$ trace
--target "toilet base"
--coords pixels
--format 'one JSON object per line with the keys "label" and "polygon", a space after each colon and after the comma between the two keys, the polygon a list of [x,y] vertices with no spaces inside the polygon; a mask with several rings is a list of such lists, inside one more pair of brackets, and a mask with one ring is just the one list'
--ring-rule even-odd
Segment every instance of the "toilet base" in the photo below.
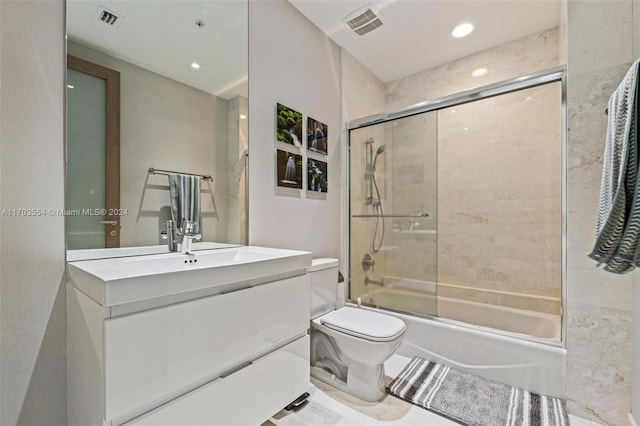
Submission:
{"label": "toilet base", "polygon": [[336,375],[322,368],[311,366],[311,376],[344,392],[369,402],[378,402],[385,394],[385,378],[383,365],[373,366],[355,364],[349,366],[346,382],[335,376]]}

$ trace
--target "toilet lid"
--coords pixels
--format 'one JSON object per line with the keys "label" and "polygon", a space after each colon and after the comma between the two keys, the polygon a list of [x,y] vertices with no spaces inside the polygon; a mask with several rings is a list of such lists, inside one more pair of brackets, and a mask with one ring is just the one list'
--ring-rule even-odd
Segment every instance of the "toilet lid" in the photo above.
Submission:
{"label": "toilet lid", "polygon": [[357,337],[373,341],[392,341],[405,331],[405,325],[403,321],[395,317],[378,313],[363,309],[348,307],[343,307],[324,316],[321,319],[322,324],[329,328]]}

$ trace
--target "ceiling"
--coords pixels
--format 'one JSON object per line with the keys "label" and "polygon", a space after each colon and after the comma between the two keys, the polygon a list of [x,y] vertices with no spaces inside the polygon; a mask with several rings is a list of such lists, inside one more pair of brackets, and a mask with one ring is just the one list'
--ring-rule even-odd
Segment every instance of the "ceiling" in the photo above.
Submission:
{"label": "ceiling", "polygon": [[[223,98],[230,99],[238,95],[248,96],[248,14],[246,2],[230,0],[171,1],[131,0],[67,0],[67,35],[70,40],[146,69]],[[97,19],[96,12],[100,5],[121,16],[113,27]],[[199,18],[207,24],[200,28],[194,22]],[[194,61],[202,66],[196,70],[191,67]]]}
{"label": "ceiling", "polygon": [[[385,83],[558,25],[561,0],[290,0],[288,1],[338,44],[346,49]],[[246,2],[235,0],[174,0],[168,1],[144,0],[67,0],[67,32],[69,39],[112,56],[226,99],[248,94],[248,14]],[[384,24],[370,33],[360,36],[351,31],[342,20],[351,13],[367,5],[373,5],[381,12]],[[94,16],[100,5],[123,17],[114,26],[105,25]],[[462,22],[472,22],[476,30],[468,37],[456,40],[450,34],[453,27]],[[196,71],[190,67],[191,62],[198,62],[202,67]],[[199,27],[194,23],[198,19],[205,21],[205,27]]]}
{"label": "ceiling", "polygon": [[[392,0],[290,0],[288,1],[338,44],[343,47],[384,82],[388,82],[526,36],[540,31],[558,26],[560,21],[561,1],[556,0]],[[367,5],[374,5],[383,15],[383,25],[367,34],[360,36],[351,31],[343,21],[346,16]],[[471,22],[475,27],[473,34],[460,39],[452,38],[451,32],[455,26],[463,22]]]}

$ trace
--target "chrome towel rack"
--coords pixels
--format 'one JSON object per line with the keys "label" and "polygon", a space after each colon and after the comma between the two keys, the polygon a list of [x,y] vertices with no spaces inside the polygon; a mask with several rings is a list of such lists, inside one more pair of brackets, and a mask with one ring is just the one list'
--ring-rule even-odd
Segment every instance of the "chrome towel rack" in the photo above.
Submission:
{"label": "chrome towel rack", "polygon": [[150,174],[168,175],[172,173],[177,174],[179,174],[191,176],[198,176],[202,178],[203,180],[208,181],[213,181],[213,177],[209,175],[204,175],[189,173],[178,172],[165,170],[158,169],[150,167],[148,170]]}

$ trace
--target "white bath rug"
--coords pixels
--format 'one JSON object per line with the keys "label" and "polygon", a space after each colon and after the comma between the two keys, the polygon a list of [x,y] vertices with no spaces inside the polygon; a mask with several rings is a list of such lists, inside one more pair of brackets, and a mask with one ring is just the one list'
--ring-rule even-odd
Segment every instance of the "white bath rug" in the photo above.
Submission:
{"label": "white bath rug", "polygon": [[569,426],[565,400],[537,395],[514,387],[473,375],[435,363],[427,361],[419,357],[414,357],[388,386],[387,391],[393,395],[463,425],[474,426]]}

